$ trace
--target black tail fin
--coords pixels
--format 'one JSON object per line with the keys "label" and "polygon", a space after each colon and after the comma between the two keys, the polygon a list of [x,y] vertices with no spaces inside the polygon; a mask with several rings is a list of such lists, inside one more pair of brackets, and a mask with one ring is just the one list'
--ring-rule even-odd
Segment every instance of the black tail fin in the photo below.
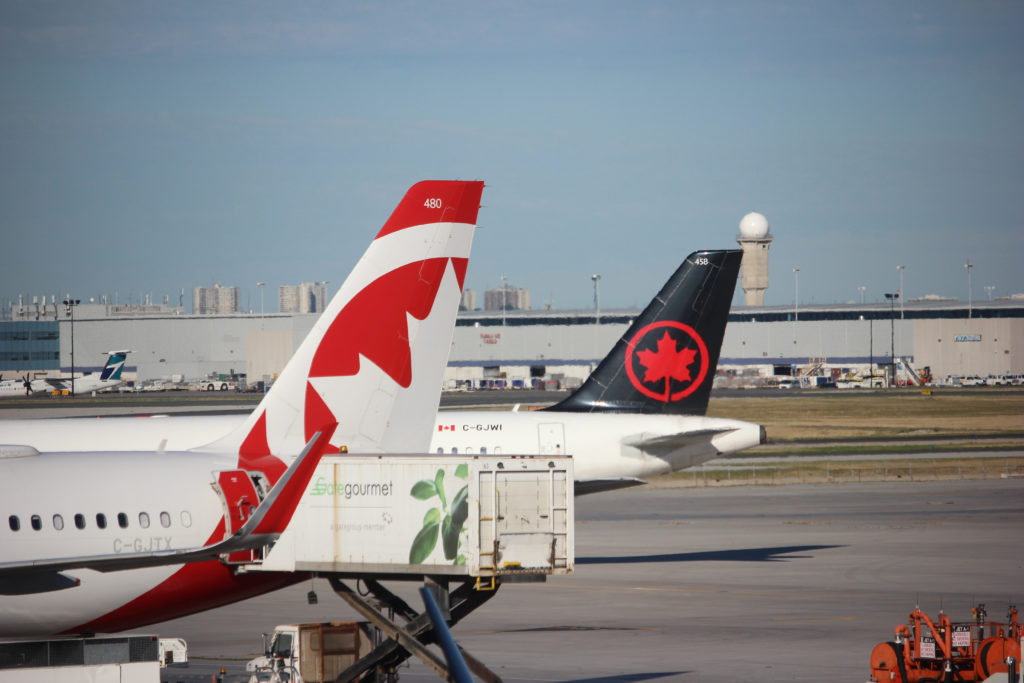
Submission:
{"label": "black tail fin", "polygon": [[558,404],[546,409],[551,411],[664,413],[703,415],[706,411],[742,256],[742,250],[697,251],[689,255],[643,312],[580,388]]}

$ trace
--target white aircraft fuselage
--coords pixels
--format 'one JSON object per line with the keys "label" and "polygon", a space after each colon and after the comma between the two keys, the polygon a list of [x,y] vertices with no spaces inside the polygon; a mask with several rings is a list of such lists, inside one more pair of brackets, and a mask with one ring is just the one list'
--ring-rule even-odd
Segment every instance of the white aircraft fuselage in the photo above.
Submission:
{"label": "white aircraft fuselage", "polygon": [[[49,453],[5,459],[4,474],[21,484],[6,490],[8,509],[26,511],[19,516],[19,543],[11,543],[4,555],[7,562],[54,556],[56,548],[66,557],[146,552],[201,546],[224,536],[224,510],[220,499],[211,486],[211,471],[235,469],[238,458],[208,454],[181,453],[123,452],[103,455],[103,472],[96,472],[96,459],[77,453]],[[227,594],[238,578],[224,564],[216,561],[185,565],[173,565],[106,573],[84,568],[73,573],[82,585],[69,589],[3,598],[4,617],[0,624],[0,636],[61,633],[71,628],[113,633],[134,622],[140,611],[165,614],[177,603],[187,607],[183,613],[195,611],[195,591]],[[190,578],[198,574],[204,578],[202,588]],[[167,582],[175,574],[180,581]],[[75,599],[88,594],[89,601]]]}
{"label": "white aircraft fuselage", "polygon": [[[439,411],[429,452],[507,454],[572,454],[577,480],[653,476],[683,469],[758,445],[762,440],[761,425],[737,420],[668,414],[642,414],[576,413],[553,411]],[[0,420],[0,442],[30,445],[41,451],[52,450],[72,438],[81,450],[99,449],[104,442],[108,448],[128,450],[186,450],[203,446],[245,421],[246,415],[172,416]]]}
{"label": "white aircraft fuselage", "polygon": [[697,465],[718,456],[757,446],[761,440],[761,425],[734,420],[669,414],[579,413],[552,411],[503,412],[491,411],[444,411],[439,413],[431,445],[431,451],[449,453],[552,454],[573,455],[576,480],[655,476]]}

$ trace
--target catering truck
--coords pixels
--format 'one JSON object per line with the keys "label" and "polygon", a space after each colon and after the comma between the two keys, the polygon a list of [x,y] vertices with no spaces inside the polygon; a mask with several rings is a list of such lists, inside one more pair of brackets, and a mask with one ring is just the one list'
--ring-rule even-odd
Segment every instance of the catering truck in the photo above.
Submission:
{"label": "catering truck", "polygon": [[388,576],[443,576],[487,579],[501,576],[567,574],[573,572],[573,474],[570,456],[420,455],[339,455],[324,456],[289,526],[270,549],[239,561],[239,571],[312,572]]}
{"label": "catering truck", "polygon": [[[386,581],[423,581],[442,606],[445,620],[452,625],[488,600],[504,581],[533,582],[573,572],[573,463],[569,456],[439,455],[324,456],[288,527],[272,547],[240,562],[239,571],[312,572],[322,577],[366,621],[345,623],[281,625],[265,643],[265,655],[247,664],[252,683],[318,683],[322,681],[355,680],[370,671],[392,677],[398,664],[412,654],[447,679],[447,665],[424,646],[437,637],[430,620],[380,583]],[[351,578],[362,583],[359,591],[344,583]],[[473,660],[474,671],[487,671],[483,663]]]}

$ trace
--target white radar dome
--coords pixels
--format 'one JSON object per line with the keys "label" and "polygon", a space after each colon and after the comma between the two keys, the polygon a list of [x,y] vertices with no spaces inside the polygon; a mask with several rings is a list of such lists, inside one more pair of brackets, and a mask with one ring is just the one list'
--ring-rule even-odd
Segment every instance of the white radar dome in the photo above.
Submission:
{"label": "white radar dome", "polygon": [[744,216],[739,223],[740,235],[745,238],[763,238],[767,236],[769,232],[769,225],[766,218],[762,214],[755,212],[751,212]]}

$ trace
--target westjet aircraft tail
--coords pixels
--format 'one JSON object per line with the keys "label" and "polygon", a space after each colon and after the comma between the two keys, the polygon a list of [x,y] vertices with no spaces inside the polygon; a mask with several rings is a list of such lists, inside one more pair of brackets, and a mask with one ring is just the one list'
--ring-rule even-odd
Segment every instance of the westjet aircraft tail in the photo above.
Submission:
{"label": "westjet aircraft tail", "polygon": [[662,413],[702,416],[706,412],[742,256],[742,250],[696,251],[688,256],[608,355],[580,388],[564,400],[545,410],[571,412]]}
{"label": "westjet aircraft tail", "polygon": [[122,373],[129,350],[122,350],[120,351],[110,351],[108,360],[99,378],[104,381],[120,381]]}

